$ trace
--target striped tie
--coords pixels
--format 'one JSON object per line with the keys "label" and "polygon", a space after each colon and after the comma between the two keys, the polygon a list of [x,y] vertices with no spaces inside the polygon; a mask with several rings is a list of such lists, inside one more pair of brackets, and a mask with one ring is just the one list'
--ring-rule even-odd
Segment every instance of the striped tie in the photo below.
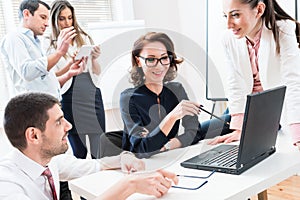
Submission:
{"label": "striped tie", "polygon": [[52,192],[53,200],[58,200],[57,197],[57,196],[54,184],[53,178],[51,173],[48,167],[47,166],[46,170],[41,174],[47,177],[50,187]]}

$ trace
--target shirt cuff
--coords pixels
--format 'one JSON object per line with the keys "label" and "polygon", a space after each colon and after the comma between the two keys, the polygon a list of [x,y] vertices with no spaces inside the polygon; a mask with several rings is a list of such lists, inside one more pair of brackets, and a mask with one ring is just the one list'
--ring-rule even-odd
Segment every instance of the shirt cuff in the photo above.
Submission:
{"label": "shirt cuff", "polygon": [[242,130],[242,128],[244,117],[244,113],[239,113],[235,114],[232,114],[231,117],[230,125],[230,129],[235,130]]}
{"label": "shirt cuff", "polygon": [[293,144],[295,145],[295,143],[300,142],[300,123],[293,123],[295,124],[290,124],[289,127],[289,129],[292,135]]}

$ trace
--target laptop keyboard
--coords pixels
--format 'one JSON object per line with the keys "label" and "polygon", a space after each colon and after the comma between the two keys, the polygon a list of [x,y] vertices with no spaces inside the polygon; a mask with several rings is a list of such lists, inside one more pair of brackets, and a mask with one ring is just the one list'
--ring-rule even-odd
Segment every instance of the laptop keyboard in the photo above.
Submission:
{"label": "laptop keyboard", "polygon": [[234,146],[234,147],[227,150],[222,153],[217,155],[214,157],[209,158],[200,162],[200,164],[205,165],[210,165],[226,167],[231,167],[235,165],[237,161],[237,157],[239,148],[238,146]]}

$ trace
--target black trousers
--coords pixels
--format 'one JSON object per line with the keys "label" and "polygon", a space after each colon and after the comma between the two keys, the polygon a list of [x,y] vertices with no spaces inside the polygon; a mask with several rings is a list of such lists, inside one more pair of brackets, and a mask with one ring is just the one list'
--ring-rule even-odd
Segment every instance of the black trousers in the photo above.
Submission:
{"label": "black trousers", "polygon": [[68,182],[60,182],[60,195],[59,199],[62,200],[72,200],[72,198],[71,191],[70,191],[68,186]]}

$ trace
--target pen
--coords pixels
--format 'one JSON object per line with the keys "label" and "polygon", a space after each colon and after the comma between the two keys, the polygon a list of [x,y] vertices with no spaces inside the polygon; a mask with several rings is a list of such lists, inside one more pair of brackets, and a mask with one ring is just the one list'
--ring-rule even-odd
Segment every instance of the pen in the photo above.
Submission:
{"label": "pen", "polygon": [[230,125],[230,123],[225,121],[221,118],[208,111],[201,107],[203,107],[201,104],[199,108],[201,108],[199,109],[209,114],[219,120],[223,122],[228,125]]}

